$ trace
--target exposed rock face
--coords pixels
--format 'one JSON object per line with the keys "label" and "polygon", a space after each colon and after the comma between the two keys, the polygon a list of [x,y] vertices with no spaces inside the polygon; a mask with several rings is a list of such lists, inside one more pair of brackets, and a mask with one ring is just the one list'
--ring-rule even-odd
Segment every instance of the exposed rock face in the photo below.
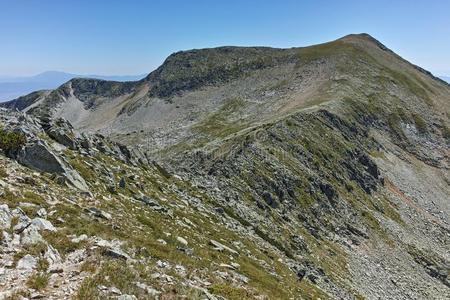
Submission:
{"label": "exposed rock face", "polygon": [[12,215],[10,211],[8,206],[4,204],[0,205],[0,230],[2,230],[10,227],[11,225]]}
{"label": "exposed rock face", "polygon": [[49,120],[45,120],[44,122],[40,122],[48,135],[57,142],[69,148],[70,149],[75,150],[77,146],[75,139],[75,134],[72,127],[70,123],[63,119],[59,117],[54,123]]}
{"label": "exposed rock face", "polygon": [[61,175],[72,185],[81,190],[87,191],[88,188],[83,178],[75,171],[68,166],[66,162],[65,162],[53,152],[45,142],[41,141],[37,141],[36,143],[25,145],[19,152],[16,159],[22,164],[36,170],[45,172],[54,173]]}
{"label": "exposed rock face", "polygon": [[[43,297],[59,299],[76,294],[78,299],[106,298],[143,299],[150,297],[284,299],[444,299],[449,298],[450,190],[449,179],[450,87],[427,72],[407,62],[368,35],[351,35],[336,41],[312,47],[286,49],[227,47],[179,52],[170,56],[163,65],[142,81],[128,84],[81,79],[73,80],[54,91],[36,93],[4,105],[24,112],[0,111],[0,119],[4,128],[25,135],[27,142],[8,158],[1,156],[0,198],[6,205],[0,205],[0,229],[4,232],[0,248],[0,282],[20,290],[31,275],[49,274],[49,288],[42,291]],[[17,271],[17,257],[26,258],[21,264],[28,270]]]}
{"label": "exposed rock face", "polygon": [[33,269],[35,268],[37,264],[37,259],[32,256],[28,254],[18,261],[17,266],[18,269]]}
{"label": "exposed rock face", "polygon": [[[72,125],[66,120],[59,118],[54,121],[44,117],[38,120],[22,113],[9,111],[2,108],[0,112],[0,118],[5,125],[5,129],[11,131],[19,132],[25,136],[27,141],[25,145],[16,150],[13,155],[18,162],[32,169],[44,172],[52,173],[60,176],[62,182],[66,182],[77,189],[84,191],[90,191],[83,177],[75,170],[70,165],[61,151],[66,148],[87,153],[98,151],[110,155],[118,156],[123,160],[135,164],[139,164],[148,163],[148,158],[138,150],[130,150],[125,146],[114,142],[106,141],[104,136],[98,135],[88,135],[84,134],[80,136],[74,132]],[[41,139],[46,134],[52,141]]]}

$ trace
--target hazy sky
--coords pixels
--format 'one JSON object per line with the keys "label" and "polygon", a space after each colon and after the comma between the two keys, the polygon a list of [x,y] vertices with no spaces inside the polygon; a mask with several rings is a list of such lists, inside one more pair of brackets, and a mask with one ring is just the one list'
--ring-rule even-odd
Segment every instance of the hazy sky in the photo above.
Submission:
{"label": "hazy sky", "polygon": [[181,50],[227,45],[260,45],[278,47],[304,46],[329,41],[351,33],[367,32],[407,59],[439,75],[450,75],[450,1],[403,1],[399,0],[329,1],[228,1],[191,1],[75,0],[0,0],[0,75],[28,75],[48,70],[58,70],[82,74],[134,74],[147,73],[156,68],[170,53]]}

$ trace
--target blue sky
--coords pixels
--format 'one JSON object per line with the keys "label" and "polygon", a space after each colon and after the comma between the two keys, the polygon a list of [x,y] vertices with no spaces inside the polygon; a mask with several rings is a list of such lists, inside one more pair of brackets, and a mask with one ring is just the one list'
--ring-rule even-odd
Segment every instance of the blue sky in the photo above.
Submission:
{"label": "blue sky", "polygon": [[0,75],[29,75],[48,70],[58,70],[82,74],[133,74],[148,73],[161,64],[165,57],[175,51],[224,45],[260,45],[278,47],[304,46],[329,41],[351,33],[367,32],[407,59],[439,75],[450,75],[450,1],[406,1],[402,0],[328,1],[236,1],[232,0],[222,1],[179,1],[53,0],[0,0]]}

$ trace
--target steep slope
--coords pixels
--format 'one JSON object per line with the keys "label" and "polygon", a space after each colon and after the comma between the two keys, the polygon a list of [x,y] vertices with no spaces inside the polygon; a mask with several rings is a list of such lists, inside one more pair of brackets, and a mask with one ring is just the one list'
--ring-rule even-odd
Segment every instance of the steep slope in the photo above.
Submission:
{"label": "steep slope", "polygon": [[[141,81],[126,84],[91,80],[73,80],[54,91],[36,93],[5,104],[46,121],[62,116],[70,121],[78,131],[100,132],[143,153],[139,164],[129,170],[125,163],[105,158],[115,153],[108,150],[86,156],[80,148],[68,151],[94,195],[96,205],[119,218],[118,224],[106,224],[108,239],[126,240],[133,255],[147,265],[145,254],[135,250],[141,246],[158,258],[177,264],[187,265],[192,274],[200,272],[215,283],[207,291],[231,299],[252,298],[287,299],[291,298],[398,299],[444,299],[450,297],[450,170],[450,86],[426,71],[407,62],[369,35],[348,35],[333,42],[310,47],[286,49],[227,47],[179,52],[170,56],[163,65]],[[139,192],[152,195],[157,203],[150,201],[150,207],[181,202],[171,207],[178,212],[164,220],[164,225],[194,238],[193,253],[185,249],[183,239],[167,243],[169,257],[151,248],[161,249],[152,242],[163,236],[155,223],[135,214],[139,211],[126,196],[130,194],[140,199]],[[206,236],[242,250],[246,255],[218,257],[234,271],[220,271],[208,264],[216,262],[215,255],[204,250]],[[144,179],[129,187],[122,184],[110,190],[111,164]],[[144,238],[107,231],[109,225],[127,230],[128,226],[147,226],[151,233]],[[94,275],[83,283],[83,291],[94,293],[93,285],[105,284],[103,277]],[[121,289],[145,298],[129,284],[121,284]],[[167,285],[146,280],[168,295]],[[129,266],[134,273],[124,282],[137,280],[135,267]],[[119,217],[124,212],[130,224]],[[242,268],[231,265],[235,259]],[[185,279],[182,284],[192,287]],[[81,156],[87,164],[80,164]],[[141,224],[133,223],[136,217]]]}

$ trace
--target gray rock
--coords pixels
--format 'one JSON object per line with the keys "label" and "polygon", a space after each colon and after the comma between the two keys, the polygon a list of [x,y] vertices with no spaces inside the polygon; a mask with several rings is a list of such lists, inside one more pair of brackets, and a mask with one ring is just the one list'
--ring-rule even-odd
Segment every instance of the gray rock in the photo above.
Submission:
{"label": "gray rock", "polygon": [[159,203],[149,197],[145,195],[144,195],[140,197],[137,197],[138,200],[142,202],[151,207],[161,206],[159,204]]}
{"label": "gray rock", "polygon": [[31,223],[32,224],[38,228],[40,230],[56,231],[56,229],[52,224],[51,222],[45,219],[41,218],[37,217],[39,218],[34,218]]}
{"label": "gray rock", "polygon": [[9,229],[11,226],[12,214],[8,206],[9,205],[3,204],[1,205],[0,206],[0,230],[7,229]]}
{"label": "gray rock", "polygon": [[48,135],[56,141],[61,144],[69,148],[70,149],[74,150],[76,149],[76,145],[74,139],[68,134],[62,130],[54,129],[51,130],[46,132]]}
{"label": "gray rock", "polygon": [[111,287],[109,290],[110,292],[117,295],[121,295],[122,293],[119,289],[115,287]]}
{"label": "gray rock", "polygon": [[137,300],[137,297],[133,295],[132,295],[124,294],[126,295],[121,295],[117,297],[117,300]]}
{"label": "gray rock", "polygon": [[61,263],[62,261],[61,257],[59,253],[55,248],[50,245],[47,245],[47,250],[45,254],[44,253],[44,258],[49,262],[50,266]]}
{"label": "gray rock", "polygon": [[62,158],[55,154],[45,142],[39,140],[34,143],[29,143],[22,148],[17,155],[17,161],[26,166],[39,171],[58,174],[62,176],[73,186],[81,190],[85,191],[89,190],[87,185],[83,178],[65,162]]}
{"label": "gray rock", "polygon": [[79,243],[88,239],[88,236],[85,234],[83,234],[79,236],[72,239],[71,241],[74,243]]}
{"label": "gray rock", "polygon": [[233,270],[237,269],[233,266],[228,264],[222,263],[218,266],[220,267],[229,269]]}
{"label": "gray rock", "polygon": [[123,189],[124,188],[126,187],[126,181],[124,177],[122,177],[119,182],[119,187]]}
{"label": "gray rock", "polygon": [[86,209],[87,212],[93,216],[96,217],[108,220],[112,219],[112,215],[104,211],[94,207],[89,207],[91,208]]}
{"label": "gray rock", "polygon": [[162,293],[161,292],[155,289],[144,283],[136,282],[136,286],[142,289],[149,295],[153,297],[155,297]]}
{"label": "gray rock", "polygon": [[107,248],[103,250],[103,254],[105,255],[113,258],[126,260],[130,259],[129,255],[117,248]]}
{"label": "gray rock", "polygon": [[18,261],[17,266],[18,269],[26,270],[30,270],[35,268],[37,264],[37,259],[31,255],[28,254],[26,255]]}
{"label": "gray rock", "polygon": [[36,212],[38,213],[36,213],[39,217],[44,218],[47,216],[47,212],[45,208],[41,208]]}
{"label": "gray rock", "polygon": [[218,251],[223,251],[225,250],[235,255],[239,255],[239,253],[235,250],[218,242],[214,240],[210,240],[210,244],[215,247],[214,249]]}
{"label": "gray rock", "polygon": [[13,228],[14,232],[19,233],[23,232],[31,223],[31,220],[25,213],[22,209],[18,207],[13,210],[12,211],[12,215],[17,218],[17,223]]}
{"label": "gray rock", "polygon": [[41,236],[39,232],[39,228],[34,225],[30,225],[22,232],[21,241],[22,244],[27,245],[39,243],[44,241],[43,237]]}

